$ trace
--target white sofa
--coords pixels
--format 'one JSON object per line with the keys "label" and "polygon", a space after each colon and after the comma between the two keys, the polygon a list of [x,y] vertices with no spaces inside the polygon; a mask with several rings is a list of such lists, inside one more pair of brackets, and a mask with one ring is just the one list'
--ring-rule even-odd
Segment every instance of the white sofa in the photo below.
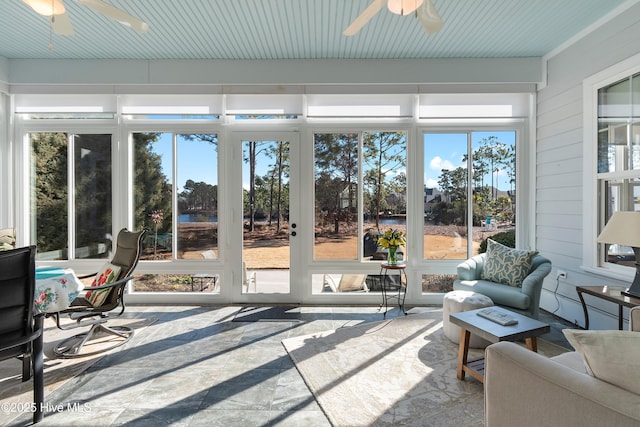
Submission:
{"label": "white sofa", "polygon": [[[485,427],[507,427],[519,425],[534,425],[538,427],[565,427],[640,426],[640,395],[631,392],[587,374],[582,356],[574,351],[550,358],[540,355],[512,342],[500,342],[487,347],[485,363]],[[630,326],[631,330],[640,332],[640,307],[636,307],[630,311]],[[613,362],[619,355],[613,348],[609,352]]]}

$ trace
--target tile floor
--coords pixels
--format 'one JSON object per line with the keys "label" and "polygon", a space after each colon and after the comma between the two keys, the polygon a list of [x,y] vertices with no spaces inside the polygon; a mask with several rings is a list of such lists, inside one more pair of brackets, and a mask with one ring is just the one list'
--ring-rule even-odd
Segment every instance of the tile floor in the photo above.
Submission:
{"label": "tile floor", "polygon": [[[41,426],[225,426],[329,426],[329,422],[315,401],[281,344],[285,338],[383,319],[376,307],[302,307],[300,321],[292,322],[263,321],[250,323],[232,321],[240,307],[160,306],[128,306],[125,315],[129,317],[156,318],[155,322],[142,330],[125,346],[103,358],[83,374],[76,377],[54,391],[47,399],[53,410],[46,414]],[[560,330],[568,325],[544,312],[540,319],[552,325],[552,332],[542,338],[568,347]],[[30,417],[25,416],[7,425],[18,426],[30,425]],[[442,309],[434,307],[415,307],[409,313]],[[387,318],[402,316],[397,308],[387,313]],[[67,409],[58,412],[58,404]]]}

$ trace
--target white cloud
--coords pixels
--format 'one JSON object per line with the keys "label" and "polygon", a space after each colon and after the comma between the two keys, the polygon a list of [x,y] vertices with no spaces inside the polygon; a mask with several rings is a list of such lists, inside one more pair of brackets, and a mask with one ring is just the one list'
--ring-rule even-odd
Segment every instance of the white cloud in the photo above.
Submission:
{"label": "white cloud", "polygon": [[439,156],[435,156],[430,162],[430,167],[431,169],[436,171],[440,171],[444,169],[451,170],[455,169],[455,166],[448,160],[444,160]]}
{"label": "white cloud", "polygon": [[427,179],[425,183],[425,187],[428,188],[439,188],[439,184],[438,184],[437,180],[433,179]]}

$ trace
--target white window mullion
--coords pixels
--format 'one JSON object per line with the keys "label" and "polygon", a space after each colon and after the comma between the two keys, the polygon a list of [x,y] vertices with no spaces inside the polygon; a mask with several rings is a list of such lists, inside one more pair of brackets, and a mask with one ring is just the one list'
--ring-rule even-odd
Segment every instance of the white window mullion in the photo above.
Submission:
{"label": "white window mullion", "polygon": [[473,181],[474,176],[473,161],[473,143],[472,132],[467,132],[467,222],[467,232],[468,236],[467,241],[467,256],[470,257],[473,255]]}
{"label": "white window mullion", "polygon": [[172,260],[177,259],[178,233],[178,197],[177,192],[178,184],[177,186],[178,173],[177,169],[178,165],[178,160],[177,133],[173,132],[171,135],[172,145],[172,169],[171,173],[172,179],[171,191],[172,209],[172,228],[173,238],[171,239],[172,247]]}
{"label": "white window mullion", "polygon": [[[358,223],[360,224],[364,215],[364,190],[365,186],[363,168],[364,170],[364,158],[363,154],[364,148],[364,132],[360,131],[358,133],[358,160],[357,165],[358,175],[358,196]],[[363,246],[361,246],[364,238],[363,230],[363,226],[358,226],[357,237],[358,246],[357,251],[358,249],[357,259],[361,260],[363,258],[364,250]]]}
{"label": "white window mullion", "polygon": [[74,156],[75,148],[75,134],[70,132],[67,136],[68,140],[67,163],[67,177],[68,193],[67,209],[68,219],[68,260],[75,260],[75,246],[74,242],[76,242],[75,233],[75,192],[75,160]]}

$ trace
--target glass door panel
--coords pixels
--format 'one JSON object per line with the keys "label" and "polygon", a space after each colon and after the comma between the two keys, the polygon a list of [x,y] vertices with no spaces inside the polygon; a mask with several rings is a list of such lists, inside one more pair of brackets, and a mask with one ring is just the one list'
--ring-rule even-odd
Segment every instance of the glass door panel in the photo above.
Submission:
{"label": "glass door panel", "polygon": [[242,156],[242,187],[236,187],[236,191],[241,191],[242,215],[242,263],[240,272],[241,282],[241,300],[260,302],[286,302],[291,300],[296,292],[292,285],[292,255],[296,245],[297,226],[294,221],[298,198],[293,196],[297,190],[298,181],[292,159],[296,158],[297,149],[295,145],[298,135],[293,133],[243,133],[235,144],[241,144]]}

